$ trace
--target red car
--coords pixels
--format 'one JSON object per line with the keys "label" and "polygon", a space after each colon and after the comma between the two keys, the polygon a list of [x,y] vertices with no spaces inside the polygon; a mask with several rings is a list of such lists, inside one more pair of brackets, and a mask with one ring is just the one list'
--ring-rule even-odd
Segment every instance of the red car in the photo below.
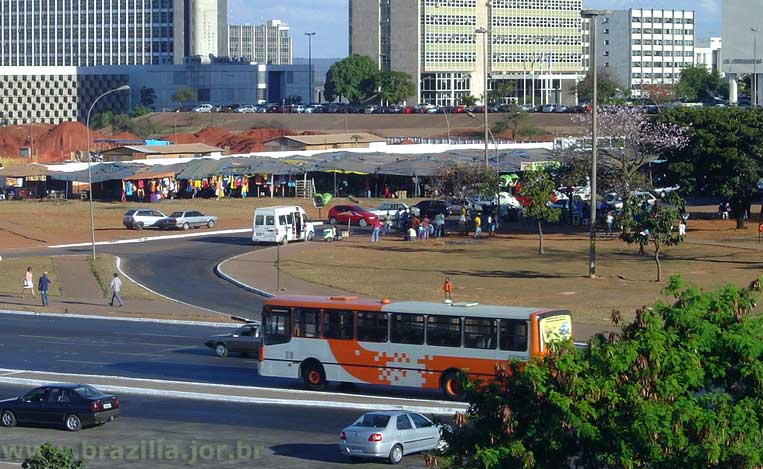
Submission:
{"label": "red car", "polygon": [[371,225],[377,217],[376,215],[358,206],[338,205],[331,208],[328,215],[330,225],[341,224],[347,224],[349,219],[350,224],[355,224],[363,227]]}

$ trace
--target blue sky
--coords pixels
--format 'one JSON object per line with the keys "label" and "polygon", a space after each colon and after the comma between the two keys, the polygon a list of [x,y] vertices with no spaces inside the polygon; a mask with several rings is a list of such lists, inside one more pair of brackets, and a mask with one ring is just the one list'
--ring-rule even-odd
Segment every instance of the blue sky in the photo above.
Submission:
{"label": "blue sky", "polygon": [[[261,23],[270,19],[281,19],[290,25],[294,43],[294,57],[307,57],[307,39],[303,33],[313,31],[317,33],[313,40],[313,57],[345,57],[348,49],[348,0],[229,0],[229,22],[234,23]],[[583,0],[585,8],[604,8],[617,9],[640,8],[659,8],[694,9],[697,21],[697,38],[701,40],[710,36],[720,36],[720,0]]]}

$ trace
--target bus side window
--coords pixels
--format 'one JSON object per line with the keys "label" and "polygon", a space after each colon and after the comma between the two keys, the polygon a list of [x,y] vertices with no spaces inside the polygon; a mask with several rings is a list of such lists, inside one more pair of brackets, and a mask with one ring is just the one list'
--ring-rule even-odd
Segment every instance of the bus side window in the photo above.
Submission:
{"label": "bus side window", "polygon": [[425,336],[425,324],[423,315],[405,314],[393,313],[391,319],[391,343],[423,345]]}
{"label": "bus side window", "polygon": [[285,215],[280,215],[278,218],[279,222],[279,226],[283,226],[287,225],[287,219]]}
{"label": "bus side window", "polygon": [[468,348],[494,350],[497,345],[497,333],[496,320],[492,319],[470,318],[464,318],[464,346]]}
{"label": "bus side window", "polygon": [[289,309],[272,309],[263,312],[263,335],[265,345],[271,345],[287,343],[291,340],[291,315]]}
{"label": "bus side window", "polygon": [[500,322],[500,349],[506,351],[527,351],[528,337],[527,338],[528,332],[527,322],[523,320],[518,320],[502,319]]}
{"label": "bus side window", "polygon": [[461,318],[450,316],[434,316],[428,316],[427,327],[427,344],[432,346],[461,347]]}
{"label": "bus side window", "polygon": [[357,312],[357,340],[360,341],[382,343],[388,341],[388,317],[386,313],[370,312]]}
{"label": "bus side window", "polygon": [[294,337],[313,338],[319,337],[320,311],[316,309],[309,309],[295,308],[295,314]]}
{"label": "bus side window", "polygon": [[327,339],[333,339],[352,340],[354,337],[354,315],[352,311],[328,310],[324,310],[323,317],[323,337]]}
{"label": "bus side window", "polygon": [[275,217],[272,215],[267,215],[265,218],[265,224],[268,226],[274,226],[275,224]]}

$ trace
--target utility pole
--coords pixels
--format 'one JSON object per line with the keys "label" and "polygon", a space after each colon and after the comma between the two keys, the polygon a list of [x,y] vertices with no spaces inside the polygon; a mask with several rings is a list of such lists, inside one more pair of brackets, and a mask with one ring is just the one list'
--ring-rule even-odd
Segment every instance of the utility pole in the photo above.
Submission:
{"label": "utility pole", "polygon": [[313,103],[313,93],[314,81],[312,65],[312,40],[316,33],[314,32],[306,32],[305,34],[308,38],[308,78],[309,84],[308,88],[309,92],[308,97],[308,105]]}
{"label": "utility pole", "polygon": [[752,93],[751,100],[751,104],[753,108],[758,106],[758,92],[757,69],[757,34],[760,30],[760,28],[751,28],[751,32],[753,32],[753,73],[751,83]]}

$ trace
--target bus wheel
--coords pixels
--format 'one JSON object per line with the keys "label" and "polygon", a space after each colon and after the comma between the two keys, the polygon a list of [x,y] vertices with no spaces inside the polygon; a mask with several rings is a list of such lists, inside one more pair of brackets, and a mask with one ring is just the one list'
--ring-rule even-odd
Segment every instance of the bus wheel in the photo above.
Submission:
{"label": "bus wheel", "polygon": [[457,401],[463,401],[466,394],[461,383],[463,379],[465,379],[463,372],[456,370],[450,370],[443,373],[441,380],[441,388],[443,393],[447,399]]}
{"label": "bus wheel", "polygon": [[323,390],[326,386],[326,381],[325,372],[322,365],[315,360],[309,360],[302,364],[302,375],[305,385],[312,390]]}

